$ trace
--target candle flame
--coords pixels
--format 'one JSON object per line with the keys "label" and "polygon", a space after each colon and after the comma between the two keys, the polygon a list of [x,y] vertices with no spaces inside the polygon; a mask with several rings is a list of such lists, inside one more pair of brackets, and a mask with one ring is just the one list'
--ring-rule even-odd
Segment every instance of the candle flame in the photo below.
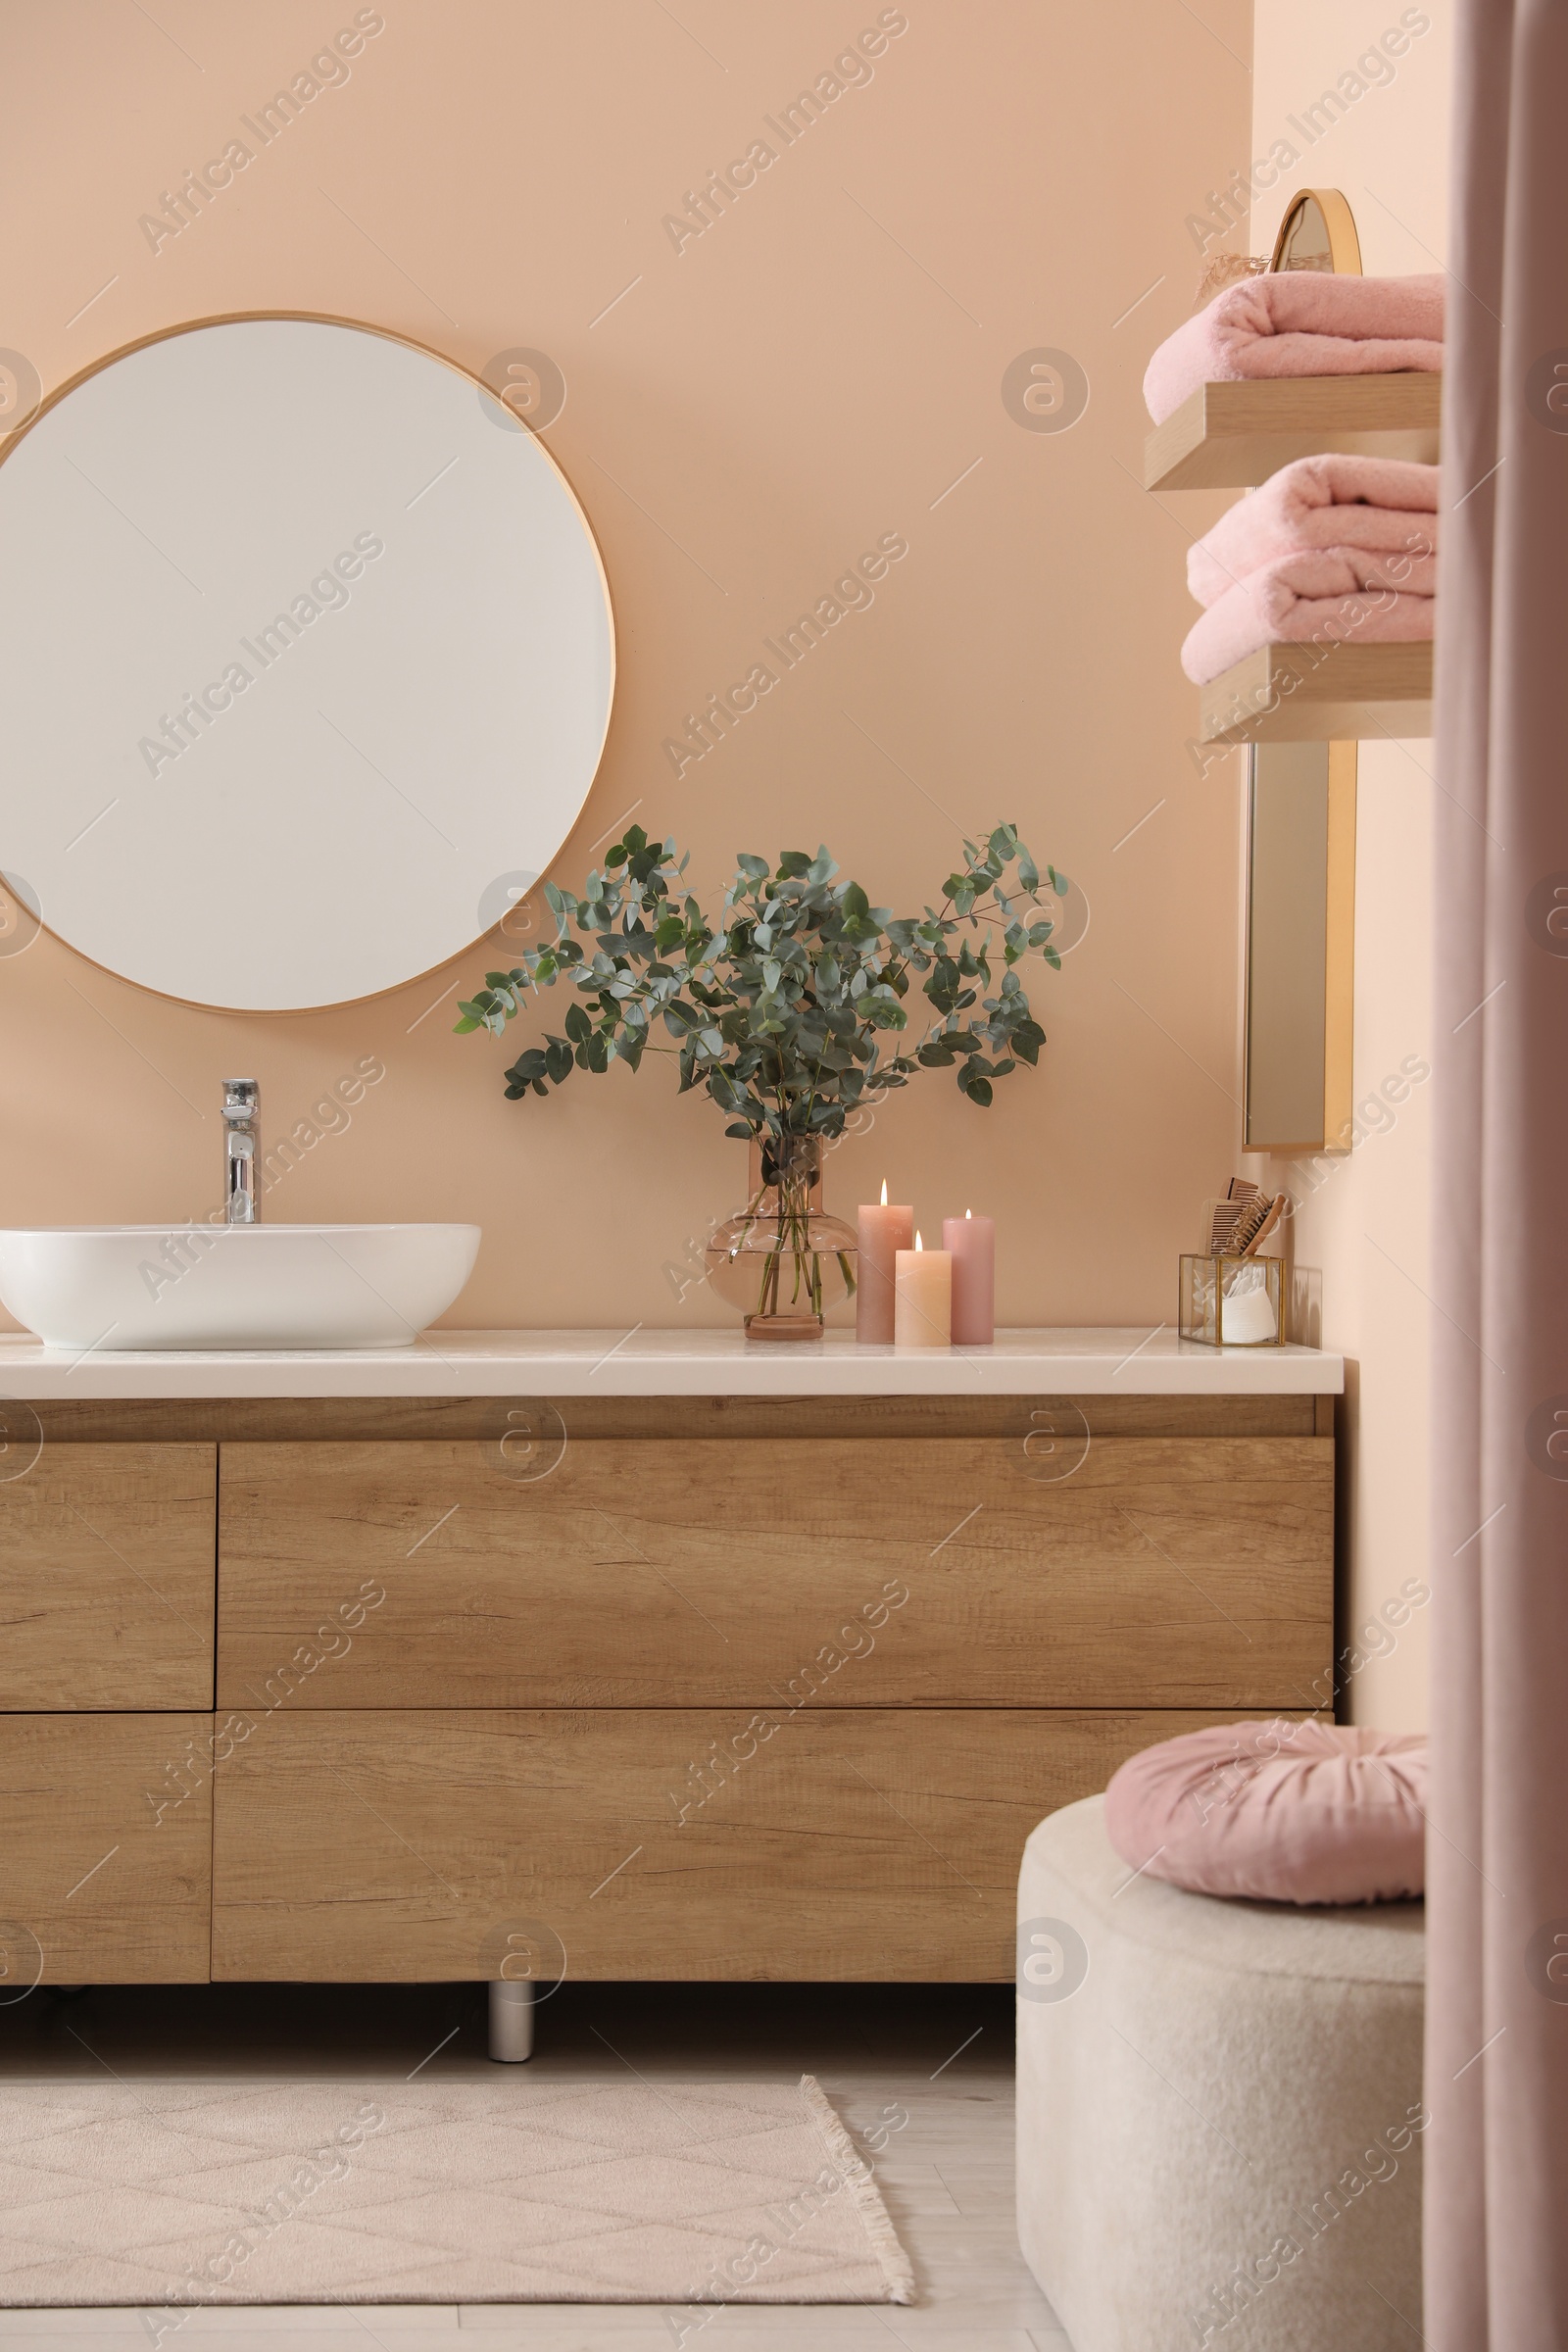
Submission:
{"label": "candle flame", "polygon": [[881,1188],[881,1205],[885,1207],[888,1203],[888,1198],[887,1183],[884,1178]]}
{"label": "candle flame", "polygon": [[968,1220],[972,1219],[972,1210],[966,1208],[965,1213],[965,1219]]}
{"label": "candle flame", "polygon": [[923,1241],[920,1231],[916,1231],[914,1245],[916,1250],[923,1250]]}

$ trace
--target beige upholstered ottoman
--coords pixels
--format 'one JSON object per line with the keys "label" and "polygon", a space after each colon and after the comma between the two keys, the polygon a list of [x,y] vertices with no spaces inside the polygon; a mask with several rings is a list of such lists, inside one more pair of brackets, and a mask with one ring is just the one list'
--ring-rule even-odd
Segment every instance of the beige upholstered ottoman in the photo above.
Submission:
{"label": "beige upholstered ottoman", "polygon": [[1329,1912],[1190,1894],[1132,1872],[1108,1845],[1098,1796],[1055,1812],[1029,1838],[1020,1877],[1018,1971],[1018,2215],[1022,2251],[1079,2352],[1393,2352],[1419,2345],[1423,1906],[1409,1902]]}

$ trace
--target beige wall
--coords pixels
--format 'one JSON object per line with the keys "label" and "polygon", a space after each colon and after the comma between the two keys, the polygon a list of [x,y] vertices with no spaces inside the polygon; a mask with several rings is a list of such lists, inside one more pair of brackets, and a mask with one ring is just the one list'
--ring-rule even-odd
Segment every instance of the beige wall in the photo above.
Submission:
{"label": "beige wall", "polygon": [[[1421,1078],[1442,1049],[1431,1028],[1431,742],[1369,742],[1360,746],[1357,841],[1354,1149],[1347,1158],[1306,1169],[1270,1162],[1275,1181],[1298,1196],[1296,1262],[1322,1270],[1322,1341],[1353,1359],[1344,1423],[1344,1526],[1349,1585],[1345,1638],[1354,1643],[1346,1697],[1353,1720],[1392,1729],[1420,1729],[1426,1721],[1427,1618],[1420,1606],[1394,1630],[1382,1616],[1408,1579],[1427,1587],[1428,1300],[1430,1082]],[[1283,136],[1303,158],[1255,208],[1250,228],[1254,250],[1269,250],[1285,197],[1300,184],[1339,187],[1350,200],[1369,275],[1437,270],[1446,252],[1446,190],[1450,6],[1440,0],[1409,10],[1378,0],[1322,0],[1308,12],[1292,0],[1257,0],[1252,157]],[[1290,125],[1348,74],[1363,87],[1311,148]],[[1391,27],[1414,34],[1382,82],[1356,65]]]}
{"label": "beige wall", "polygon": [[[194,223],[153,251],[137,220],[355,17],[354,0],[164,0],[149,14],[116,0],[13,0],[0,28],[0,164],[12,195],[6,342],[28,355],[46,385],[160,324],[255,306],[315,308],[405,330],[476,368],[509,345],[542,347],[564,369],[569,397],[548,438],[600,534],[619,622],[621,680],[605,766],[556,874],[572,885],[626,811],[679,836],[710,888],[735,851],[828,843],[881,902],[922,902],[951,866],[959,830],[1006,816],[1084,887],[1093,916],[1087,940],[1039,990],[1048,1054],[979,1113],[935,1072],[834,1161],[832,1199],[849,1211],[886,1176],[930,1224],[968,1202],[997,1214],[1005,1320],[1155,1324],[1173,1313],[1176,1257],[1236,1149],[1237,782],[1188,759],[1193,698],[1180,673],[1183,531],[1138,486],[1144,360],[1187,312],[1197,269],[1185,219],[1247,140],[1250,24],[1244,0],[1002,8],[909,0],[906,31],[717,223],[677,252],[662,220],[879,17],[878,0],[389,0],[346,85],[324,90]],[[477,1218],[487,1231],[476,1276],[449,1321],[474,1325],[726,1324],[728,1310],[665,1273],[742,1187],[744,1158],[707,1100],[678,1101],[663,1069],[577,1081],[549,1104],[504,1102],[500,1046],[449,1035],[453,997],[493,959],[480,950],[390,998],[310,1017],[231,1018],[140,994],[44,938],[0,967],[6,1056],[0,1215],[6,1223],[175,1219],[219,1196],[220,1074],[259,1074],[270,1140],[305,1120],[323,1088],[372,1055],[387,1073],[268,1200],[272,1218]],[[898,531],[909,555],[724,745],[675,778],[662,741],[882,533]],[[1041,345],[1074,353],[1093,384],[1086,417],[1060,436],[1022,429],[1000,396],[1008,363]]]}

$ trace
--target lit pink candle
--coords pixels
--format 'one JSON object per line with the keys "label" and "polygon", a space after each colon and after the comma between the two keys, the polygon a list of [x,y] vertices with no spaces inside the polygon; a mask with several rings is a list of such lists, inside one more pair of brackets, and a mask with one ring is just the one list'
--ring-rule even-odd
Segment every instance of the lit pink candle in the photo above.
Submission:
{"label": "lit pink candle", "polygon": [[946,1218],[943,1230],[944,1246],[952,1257],[952,1340],[957,1346],[993,1344],[995,1336],[995,1224],[990,1217],[975,1217],[967,1210],[963,1218]]}
{"label": "lit pink candle", "polygon": [[897,1252],[910,1249],[914,1231],[912,1205],[888,1205],[886,1181],[882,1182],[880,1205],[860,1205],[858,1214],[858,1258],[857,1342],[871,1344],[892,1344],[895,1330],[895,1263]]}
{"label": "lit pink candle", "polygon": [[953,1259],[947,1250],[924,1252],[922,1236],[916,1232],[913,1250],[898,1250],[895,1263],[896,1303],[894,1339],[898,1347],[946,1348],[951,1345],[952,1277]]}

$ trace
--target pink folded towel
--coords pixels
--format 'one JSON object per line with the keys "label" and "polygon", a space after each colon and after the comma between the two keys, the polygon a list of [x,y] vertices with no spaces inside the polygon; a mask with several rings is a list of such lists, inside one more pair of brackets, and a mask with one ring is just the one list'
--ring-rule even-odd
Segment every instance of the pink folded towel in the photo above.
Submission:
{"label": "pink folded towel", "polygon": [[1406,462],[1347,455],[1320,455],[1298,461],[1279,471],[1230,509],[1219,522],[1188,551],[1188,585],[1197,602],[1208,608],[1262,564],[1292,552],[1339,547],[1425,556],[1436,552],[1439,467]]}
{"label": "pink folded towel", "polygon": [[1194,626],[1182,647],[1182,666],[1193,683],[1205,684],[1259,648],[1272,643],[1410,642],[1434,637],[1436,555],[1383,554],[1351,547],[1291,552],[1262,565],[1217,600]]}
{"label": "pink folded towel", "polygon": [[1144,382],[1145,402],[1155,424],[1161,423],[1205,381],[1409,371],[1440,372],[1443,365],[1444,276],[1440,273],[1389,278],[1344,276],[1300,270],[1255,275],[1232,284],[1164,342],[1151,360]]}

